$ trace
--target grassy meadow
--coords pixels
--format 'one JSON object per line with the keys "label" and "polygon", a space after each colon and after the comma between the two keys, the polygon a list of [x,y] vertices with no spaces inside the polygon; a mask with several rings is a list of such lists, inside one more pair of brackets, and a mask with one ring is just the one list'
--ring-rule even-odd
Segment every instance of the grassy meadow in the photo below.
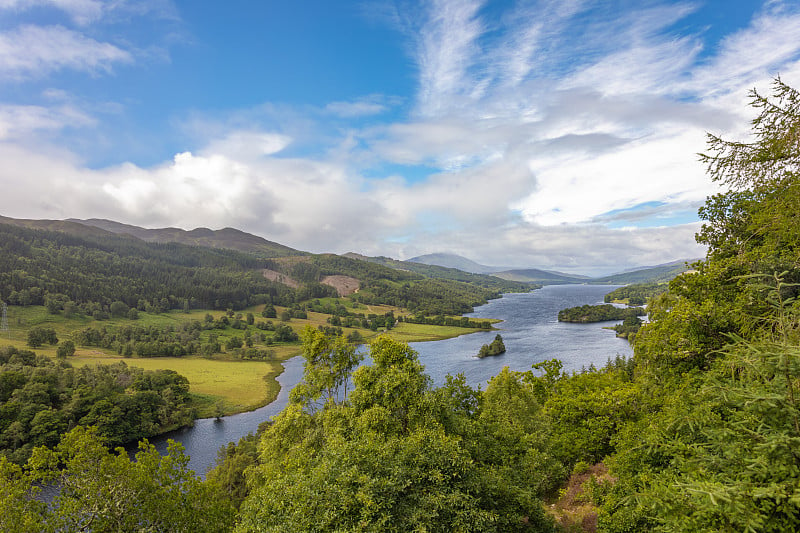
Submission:
{"label": "grassy meadow", "polygon": [[[195,355],[179,357],[124,357],[113,350],[96,347],[77,346],[75,355],[67,359],[75,366],[121,362],[148,370],[171,369],[186,377],[197,404],[199,417],[214,416],[221,409],[226,414],[248,411],[266,405],[276,398],[281,387],[275,378],[284,370],[281,362],[301,354],[300,342],[265,345],[256,343],[256,347],[269,349],[275,354],[268,361],[241,360],[232,353],[217,353],[210,357]],[[21,349],[31,349],[27,344],[27,334],[30,328],[37,326],[53,327],[60,341],[72,338],[73,333],[87,327],[103,327],[114,328],[128,325],[145,326],[177,326],[191,320],[203,321],[208,313],[216,320],[224,315],[223,311],[192,310],[188,312],[174,311],[156,314],[140,312],[137,320],[114,318],[99,321],[89,317],[77,315],[67,318],[60,314],[49,314],[43,306],[12,306],[8,308],[8,330],[0,333],[0,345],[11,345]],[[480,331],[476,329],[416,324],[400,322],[394,328],[386,333],[394,339],[405,342],[435,341]],[[286,322],[271,318],[274,324],[286,324],[299,334],[306,327],[328,326],[329,315],[309,311],[306,319],[293,318]],[[355,310],[361,313],[381,315],[391,311],[397,316],[404,314],[401,309],[383,305],[361,305]],[[223,346],[228,338],[243,335],[243,330],[229,328],[214,330]],[[345,335],[355,330],[359,332],[366,342],[382,333],[362,328],[342,328]],[[34,348],[34,352],[56,358],[56,346],[45,345]],[[253,313],[257,322],[264,320],[261,315],[264,306],[256,306],[239,312],[243,315]],[[203,331],[200,338],[206,339],[211,332]],[[352,307],[351,301],[344,299],[344,303],[348,308]],[[276,307],[279,316],[285,308]],[[251,331],[259,331],[250,325]]]}

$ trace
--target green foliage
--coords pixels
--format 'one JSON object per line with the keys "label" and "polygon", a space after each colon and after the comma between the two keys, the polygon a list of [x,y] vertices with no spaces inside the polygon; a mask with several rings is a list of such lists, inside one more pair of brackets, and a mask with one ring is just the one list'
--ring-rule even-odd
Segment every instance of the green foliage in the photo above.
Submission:
{"label": "green foliage", "polygon": [[505,353],[506,349],[502,338],[500,334],[497,334],[494,340],[489,344],[485,344],[481,347],[477,356],[478,358],[482,358],[488,356],[492,356],[499,355]]}
{"label": "green foliage", "polygon": [[85,314],[109,311],[112,304],[116,313],[122,313],[122,305],[148,310],[182,309],[188,300],[191,308],[241,308],[265,302],[284,304],[294,302],[294,291],[286,286],[266,280],[261,274],[262,262],[253,256],[233,251],[175,244],[154,244],[123,236],[76,236],[63,233],[28,229],[0,224],[0,296],[11,305],[43,305],[46,298],[53,303],[53,311],[63,302],[70,301],[80,306]]}
{"label": "green foliage", "polygon": [[29,329],[27,336],[27,344],[31,347],[39,347],[46,343],[53,345],[58,344],[58,339],[55,331],[53,328],[44,326],[37,326]]}
{"label": "green foliage", "polygon": [[[163,457],[146,441],[141,443],[134,462],[123,448],[111,454],[94,431],[78,427],[66,434],[55,449],[37,448],[24,469],[11,465],[0,456],[0,487],[6,488],[0,507],[0,525],[4,531],[107,531],[124,532],[143,531],[218,532],[230,530],[233,519],[233,506],[215,484],[201,481],[187,467],[188,459],[177,444],[171,442],[167,455]],[[59,490],[49,505],[30,500],[28,490],[37,491],[33,483],[57,483]]]}
{"label": "green foliage", "polygon": [[[800,474],[797,469],[800,440],[800,408],[797,385],[800,374],[800,349],[774,342],[749,342],[741,340],[725,349],[725,354],[703,375],[687,381],[669,397],[663,410],[644,428],[623,433],[619,440],[620,455],[614,461],[615,471],[625,482],[608,501],[606,521],[611,525],[622,522],[621,517],[636,517],[637,521],[659,531],[792,531],[800,519]],[[626,493],[636,492],[636,500],[631,500]]]}
{"label": "green foliage", "polygon": [[[434,390],[409,346],[379,336],[370,346],[373,365],[361,367],[352,376],[354,388],[345,402],[327,402],[320,408],[308,413],[301,404],[291,403],[265,432],[259,445],[259,464],[248,471],[249,494],[242,505],[237,531],[340,531],[353,530],[386,531],[552,531],[555,527],[545,514],[540,500],[564,475],[563,469],[543,449],[544,423],[532,389],[519,375],[508,372],[492,380],[485,394],[465,386],[463,378],[450,378],[444,387]],[[328,353],[336,345],[309,331],[306,342],[312,353]],[[293,394],[294,399],[305,401],[306,395]]]}
{"label": "green foliage", "polygon": [[41,490],[33,483],[37,480],[21,467],[8,461],[5,456],[0,455],[0,507],[0,531],[7,533],[28,533],[36,531],[43,532],[48,530],[46,523],[47,504],[35,498]]}
{"label": "green foliage", "polygon": [[245,476],[245,471],[256,464],[258,459],[257,444],[261,436],[271,422],[261,423],[256,434],[251,433],[241,438],[236,445],[232,442],[225,446],[221,447],[218,453],[217,465],[206,476],[207,481],[222,488],[238,510],[248,493],[248,489]]}
{"label": "green foliage", "polygon": [[363,358],[363,354],[356,353],[355,345],[347,341],[343,336],[331,337],[307,325],[303,332],[304,380],[291,391],[291,401],[307,405],[313,404],[318,400],[322,400],[323,404],[331,403],[341,403],[347,395],[347,387],[350,374],[358,365]]}
{"label": "green foliage", "polygon": [[20,464],[25,461],[35,446],[53,446],[58,443],[61,433],[76,425],[96,425],[99,433],[113,444],[121,444],[156,434],[175,427],[190,424],[194,416],[188,392],[188,380],[173,371],[146,371],[120,363],[114,365],[74,368],[66,362],[55,363],[46,357],[8,347],[0,350],[0,448],[0,454]]}
{"label": "green foliage", "polygon": [[665,292],[668,288],[668,283],[638,283],[620,287],[608,293],[604,297],[604,302],[609,303],[616,301],[627,301],[628,305],[637,306],[644,305],[651,298]]}
{"label": "green foliage", "polygon": [[800,94],[777,79],[771,99],[752,92],[752,105],[761,112],[753,123],[753,143],[730,142],[709,135],[709,155],[702,155],[712,178],[732,187],[729,191],[709,198],[699,214],[705,223],[696,240],[710,246],[706,261],[696,265],[697,273],[680,275],[670,283],[669,292],[650,301],[650,323],[642,327],[635,345],[638,383],[648,401],[644,416],[622,427],[612,441],[618,452],[609,461],[618,483],[605,495],[600,525],[604,531],[795,531],[800,520],[800,455],[800,410],[799,400],[800,362],[797,297],[800,278],[800,232],[797,225],[800,150],[797,133],[800,122]]}
{"label": "green foliage", "polygon": [[592,464],[599,462],[616,450],[611,441],[619,428],[637,418],[641,405],[639,389],[625,370],[609,368],[603,371],[586,372],[558,380],[552,385],[550,394],[544,404],[544,410],[550,421],[553,436],[550,444],[552,453],[567,465],[582,461]]}
{"label": "green foliage", "polygon": [[610,304],[605,304],[601,305],[584,305],[561,310],[558,314],[558,320],[562,322],[566,322],[587,323],[605,321],[622,320],[629,317],[635,317],[647,315],[647,311],[641,307],[627,308],[620,308]]}
{"label": "green foliage", "polygon": [[56,353],[57,353],[57,357],[62,358],[73,356],[75,352],[75,346],[72,340],[65,340],[59,344]]}
{"label": "green foliage", "polygon": [[630,317],[626,317],[621,324],[615,325],[613,328],[617,335],[617,337],[622,337],[633,341],[642,324],[642,320],[635,316]]}

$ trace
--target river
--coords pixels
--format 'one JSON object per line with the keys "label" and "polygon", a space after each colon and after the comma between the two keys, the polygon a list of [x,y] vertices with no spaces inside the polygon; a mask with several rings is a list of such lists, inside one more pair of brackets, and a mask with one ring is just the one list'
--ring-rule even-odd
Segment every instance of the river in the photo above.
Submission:
{"label": "river", "polygon": [[[486,382],[506,365],[513,370],[530,370],[532,364],[552,358],[559,358],[567,371],[579,370],[590,365],[601,366],[616,355],[632,356],[632,350],[626,340],[616,338],[614,332],[602,328],[614,323],[575,324],[557,322],[558,311],[564,308],[587,304],[601,304],[604,295],[618,286],[603,285],[552,285],[526,294],[509,294],[476,309],[469,317],[503,319],[494,326],[501,331],[482,332],[434,342],[411,343],[435,385],[442,385],[447,374],[464,373],[468,384],[485,389]],[[256,430],[260,423],[279,413],[287,403],[289,390],[302,378],[302,358],[296,357],[284,363],[285,370],[278,378],[281,388],[278,398],[270,404],[254,411],[217,419],[200,419],[191,427],[169,433],[150,440],[161,453],[166,453],[167,438],[180,442],[190,457],[189,467],[202,476],[215,465],[219,448]],[[498,332],[502,335],[507,351],[504,355],[479,359],[475,357],[482,344],[490,343]]]}

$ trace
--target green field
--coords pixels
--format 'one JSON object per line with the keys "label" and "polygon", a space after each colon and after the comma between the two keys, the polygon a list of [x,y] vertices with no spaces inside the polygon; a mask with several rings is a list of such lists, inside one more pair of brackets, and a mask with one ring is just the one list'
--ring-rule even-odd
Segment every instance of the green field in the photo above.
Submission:
{"label": "green field", "polygon": [[[109,364],[122,361],[129,365],[149,370],[170,369],[183,375],[190,381],[190,390],[197,402],[200,417],[213,416],[221,406],[226,415],[251,410],[267,404],[276,398],[280,388],[276,378],[283,370],[282,361],[302,353],[300,343],[276,344],[266,347],[274,351],[274,358],[267,361],[238,360],[232,354],[219,353],[210,358],[195,355],[180,357],[122,357],[112,350],[95,347],[78,347],[75,354],[67,360],[76,367],[91,364]],[[20,349],[29,349],[26,343],[28,330],[33,326],[43,325],[54,328],[60,340],[70,339],[73,332],[88,327],[115,327],[127,325],[154,326],[178,325],[189,320],[203,320],[208,313],[216,319],[224,315],[222,311],[193,310],[187,313],[178,311],[156,314],[141,312],[138,320],[132,321],[126,318],[115,318],[99,321],[83,316],[67,318],[60,314],[48,314],[44,306],[8,307],[8,330],[0,335],[0,345],[12,345]],[[386,334],[402,342],[436,341],[483,330],[465,328],[415,324],[400,322]],[[292,319],[285,323],[299,334],[307,325],[315,328],[328,325],[326,314],[308,312],[308,319]],[[381,305],[359,305],[358,313],[382,315],[390,311],[399,316],[403,314],[402,309]],[[382,333],[360,328],[342,328],[345,335],[355,330],[367,341]],[[221,342],[234,335],[242,336],[243,330],[228,328],[224,330],[214,330]],[[43,345],[33,351],[55,358],[56,346]],[[258,321],[265,320],[261,316],[263,305],[241,311],[242,315],[252,312]],[[275,307],[279,314],[285,308]],[[271,319],[276,325],[281,320]]]}
{"label": "green field", "polygon": [[198,400],[201,417],[214,416],[217,402],[222,399],[225,414],[247,411],[266,405],[276,398],[280,388],[276,378],[284,369],[279,361],[229,361],[208,359],[196,356],[181,357],[125,358],[115,355],[109,355],[98,351],[80,350],[77,354],[68,360],[75,366],[81,366],[89,364],[109,364],[123,361],[127,364],[148,370],[171,369],[186,377],[190,383],[190,390]]}

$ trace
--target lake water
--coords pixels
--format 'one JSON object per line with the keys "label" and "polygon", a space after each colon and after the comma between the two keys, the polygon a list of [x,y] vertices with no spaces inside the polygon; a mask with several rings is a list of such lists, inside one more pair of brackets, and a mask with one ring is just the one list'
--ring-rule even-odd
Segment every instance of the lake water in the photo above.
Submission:
{"label": "lake water", "polygon": [[[486,382],[506,365],[512,370],[530,370],[532,364],[554,358],[560,359],[568,372],[592,365],[601,366],[618,354],[630,357],[633,351],[627,341],[616,337],[613,331],[602,328],[615,323],[573,324],[557,322],[558,311],[564,308],[582,305],[603,303],[603,296],[618,286],[576,285],[552,285],[526,294],[509,294],[477,309],[470,317],[503,319],[501,323],[495,324],[503,338],[507,351],[503,355],[479,359],[475,357],[482,344],[491,343],[498,331],[476,333],[441,341],[411,344],[436,385],[442,385],[447,374],[463,373],[468,384],[485,389]],[[168,438],[182,443],[190,457],[189,467],[202,476],[215,465],[219,448],[256,430],[260,423],[279,413],[287,403],[289,390],[302,378],[302,358],[296,357],[284,363],[285,371],[277,378],[282,388],[278,397],[273,403],[251,412],[226,417],[221,420],[201,419],[196,421],[194,427],[172,432],[151,440],[160,452],[165,453]]]}

